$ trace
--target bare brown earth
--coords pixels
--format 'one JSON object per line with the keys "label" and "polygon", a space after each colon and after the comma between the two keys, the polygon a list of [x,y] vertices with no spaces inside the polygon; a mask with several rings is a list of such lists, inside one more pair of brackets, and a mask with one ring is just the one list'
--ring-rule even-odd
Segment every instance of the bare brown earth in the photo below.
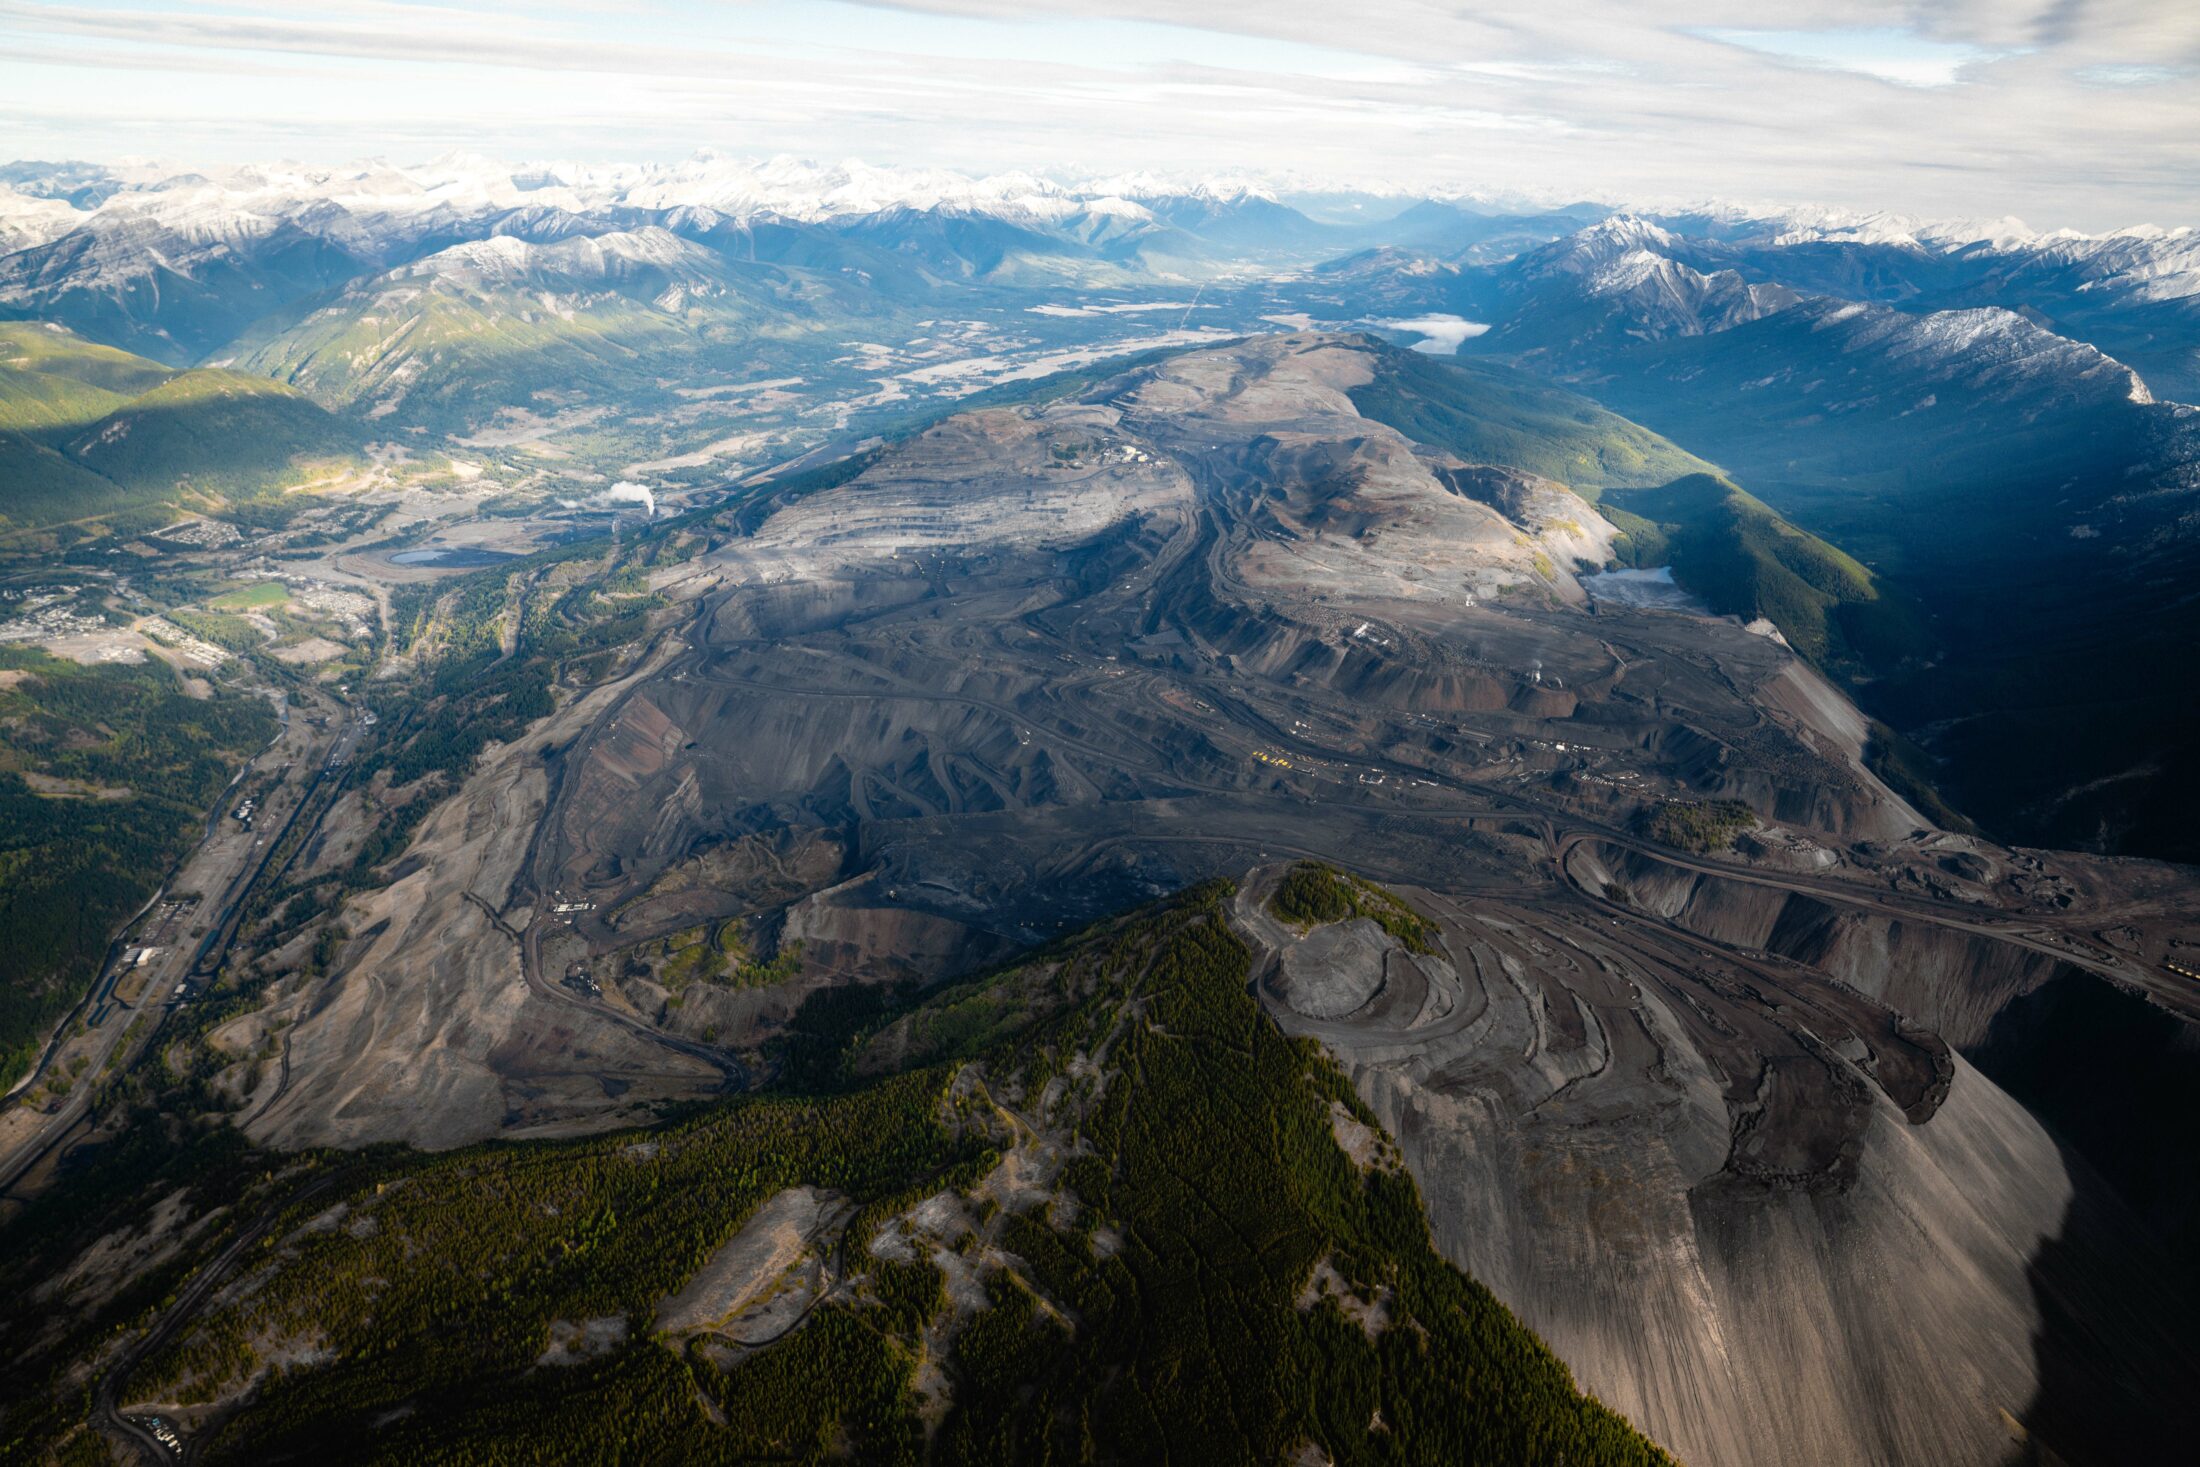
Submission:
{"label": "bare brown earth", "polygon": [[[893,447],[843,487],[783,502],[666,587],[682,612],[634,674],[575,702],[483,767],[422,829],[413,875],[345,911],[357,940],[292,1031],[293,1083],[249,1125],[286,1144],[402,1137],[428,1144],[621,1124],[641,1102],[765,1077],[773,1032],[821,984],[939,978],[1200,879],[1321,856],[1404,888],[1443,934],[1439,955],[1408,955],[1368,923],[1298,935],[1263,925],[1254,886],[1239,919],[1277,959],[1255,976],[1277,1020],[1328,1045],[1384,1121],[1428,1199],[1441,1245],[1547,1336],[1587,1386],[1695,1464],[2157,1459],[2200,1391],[2182,1308],[2200,1203],[2190,1171],[2163,1164],[2200,1140],[2200,986],[2166,966],[2200,952],[2191,872],[1998,848],[1936,829],[1865,770],[1856,710],[1781,643],[1728,620],[1587,603],[1575,572],[1610,527],[1565,488],[1426,450],[1353,411],[1369,348],[1347,337],[1285,336],[1193,353],[1044,406],[966,413]],[[653,1007],[639,983],[588,994],[568,974],[615,975],[644,944],[736,916],[800,949],[791,977]],[[1659,799],[1747,801],[1760,822],[1729,850],[1694,856],[1643,840],[1637,817]]]}
{"label": "bare brown earth", "polygon": [[290,1036],[289,1086],[255,1105],[247,1125],[256,1138],[283,1144],[401,1139],[428,1146],[450,1146],[500,1128],[543,1134],[578,1124],[590,1129],[642,1114],[647,1100],[714,1087],[722,1072],[524,976],[519,943],[497,918],[550,791],[541,751],[617,690],[609,687],[579,700],[509,747],[493,751],[460,794],[427,818],[411,850],[415,869],[392,885],[359,898],[345,912],[355,939],[339,972],[311,997]]}

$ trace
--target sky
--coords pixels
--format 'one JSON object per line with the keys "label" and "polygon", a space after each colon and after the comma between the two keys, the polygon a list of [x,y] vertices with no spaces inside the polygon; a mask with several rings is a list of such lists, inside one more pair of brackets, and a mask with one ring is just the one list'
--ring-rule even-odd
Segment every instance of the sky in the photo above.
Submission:
{"label": "sky", "polygon": [[381,0],[0,0],[0,157],[113,161],[131,155],[199,165],[265,159],[414,161],[456,148],[514,159],[669,161],[698,149],[993,171],[1021,167],[1067,176],[1128,172],[1251,175],[1291,186],[1467,190],[1666,205],[1702,200],[1885,209],[1930,217],[2015,215],[2038,227],[2200,224],[2200,0],[1260,0],[552,0],[418,4]]}

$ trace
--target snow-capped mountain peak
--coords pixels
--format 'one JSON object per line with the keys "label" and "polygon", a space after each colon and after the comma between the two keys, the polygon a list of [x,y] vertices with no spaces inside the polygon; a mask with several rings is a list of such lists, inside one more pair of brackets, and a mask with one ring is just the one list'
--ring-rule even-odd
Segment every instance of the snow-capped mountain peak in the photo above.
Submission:
{"label": "snow-capped mountain peak", "polygon": [[0,255],[43,244],[68,232],[88,217],[87,212],[79,209],[65,199],[44,197],[19,192],[10,185],[0,182]]}
{"label": "snow-capped mountain peak", "polygon": [[[1537,276],[1575,276],[1593,282],[1634,256],[1668,260],[1681,245],[1679,236],[1640,216],[1617,213],[1529,253],[1523,263],[1528,273]],[[1625,268],[1640,271],[1649,267],[1639,262]]]}
{"label": "snow-capped mountain peak", "polygon": [[610,281],[648,270],[700,279],[710,273],[717,259],[711,252],[654,224],[634,231],[619,231],[540,243],[505,234],[462,242],[413,262],[399,273],[412,278],[462,276],[490,285],[538,284],[547,281],[576,285]]}

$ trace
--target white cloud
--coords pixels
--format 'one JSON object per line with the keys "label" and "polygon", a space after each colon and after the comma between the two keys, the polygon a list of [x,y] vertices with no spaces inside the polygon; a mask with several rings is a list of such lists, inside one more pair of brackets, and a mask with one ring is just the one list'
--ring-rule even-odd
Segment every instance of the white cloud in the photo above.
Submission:
{"label": "white cloud", "polygon": [[2122,65],[2109,64],[2085,67],[2073,73],[2076,79],[2089,84],[2114,87],[2136,87],[2161,85],[2177,81],[2192,81],[2200,72],[2192,67],[2174,67],[2158,65]]}
{"label": "white cloud", "polygon": [[105,157],[149,151],[225,160],[288,152],[323,160],[464,146],[506,155],[671,158],[701,145],[991,169],[1230,171],[1624,198],[1732,195],[1928,213],[2022,214],[2041,223],[2108,226],[2136,217],[2200,218],[2200,173],[2189,160],[2200,117],[2200,5],[2148,0],[1744,0],[1588,0],[1532,8],[1467,0],[1204,0],[915,0],[871,7],[821,0],[398,4],[380,0],[328,0],[310,9],[280,0],[0,0],[0,153]]}
{"label": "white cloud", "polygon": [[1968,44],[1937,41],[1904,30],[1846,29],[1802,31],[1708,28],[1700,33],[1711,39],[1806,65],[1850,72],[1908,86],[1942,86],[1954,84],[1967,66],[1993,58],[1994,54]]}

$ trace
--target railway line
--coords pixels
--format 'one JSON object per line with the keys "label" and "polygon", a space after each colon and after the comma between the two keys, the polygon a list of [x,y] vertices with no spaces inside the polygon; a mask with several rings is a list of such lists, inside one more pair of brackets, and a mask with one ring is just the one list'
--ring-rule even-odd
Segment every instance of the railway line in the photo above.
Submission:
{"label": "railway line", "polygon": [[[108,963],[77,1013],[90,1016],[90,1028],[104,1036],[84,1074],[93,1079],[145,1052],[180,1003],[188,1002],[215,975],[234,941],[248,898],[259,886],[280,853],[286,862],[297,848],[288,841],[310,809],[314,821],[323,813],[315,798],[338,767],[309,750],[312,770],[280,825],[247,848],[248,860],[229,876],[207,932],[173,971],[173,986],[183,991],[158,997],[172,986],[170,973],[158,970],[145,976],[138,1005],[130,1006],[115,997],[128,932],[161,900],[179,876],[224,835],[231,785],[207,817],[199,844],[118,936],[110,947]],[[97,1086],[84,1082],[74,1088],[59,1110],[41,1119],[33,1134],[0,1160],[0,1196],[12,1191],[37,1165],[80,1134],[92,1120]],[[356,741],[358,724],[349,718],[335,728],[337,742]],[[274,750],[290,727],[288,721],[268,750]],[[48,1063],[59,1051],[49,1047]]]}

